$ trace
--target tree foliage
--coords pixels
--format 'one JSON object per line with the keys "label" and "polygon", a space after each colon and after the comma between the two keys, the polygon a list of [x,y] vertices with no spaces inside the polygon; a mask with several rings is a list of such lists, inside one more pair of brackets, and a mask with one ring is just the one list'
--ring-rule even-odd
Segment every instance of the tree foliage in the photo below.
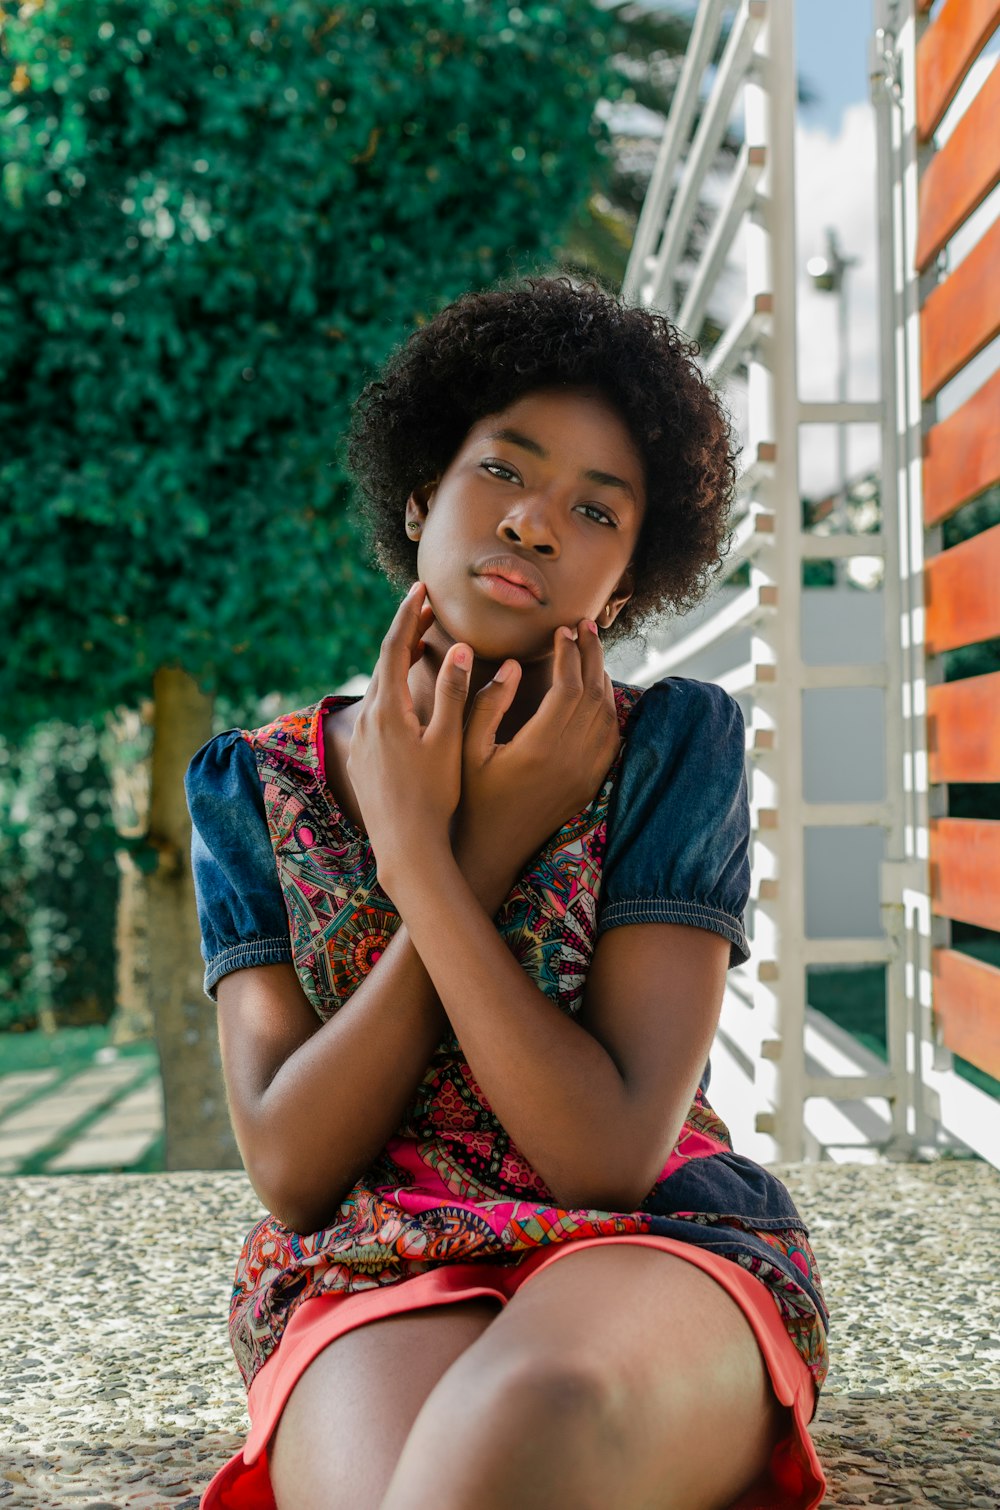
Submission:
{"label": "tree foliage", "polygon": [[370,661],[389,606],[385,585],[362,557],[338,453],[351,398],[391,348],[462,290],[549,263],[561,230],[606,173],[607,137],[593,107],[621,87],[612,65],[614,17],[584,0],[509,9],[480,0],[397,0],[330,6],[307,0],[119,0],[55,0],[7,15],[3,40],[10,74],[0,93],[0,422],[6,441],[0,464],[0,635],[9,649],[0,666],[0,688],[24,728],[43,716],[74,719],[146,696],[156,666],[174,663],[238,702],[268,689],[322,692]]}
{"label": "tree foliage", "polygon": [[113,999],[114,960],[112,927],[117,886],[116,837],[111,819],[108,775],[99,733],[92,724],[76,726],[54,721],[36,727],[16,749],[0,738],[0,1027],[79,1024],[106,1021]]}

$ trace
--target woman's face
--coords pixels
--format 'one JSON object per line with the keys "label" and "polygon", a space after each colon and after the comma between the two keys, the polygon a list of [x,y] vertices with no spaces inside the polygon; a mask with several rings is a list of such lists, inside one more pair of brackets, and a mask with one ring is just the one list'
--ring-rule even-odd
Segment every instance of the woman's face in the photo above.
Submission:
{"label": "woman's face", "polygon": [[507,408],[476,422],[438,483],[414,491],[406,507],[407,533],[418,540],[417,575],[426,584],[438,625],[451,640],[467,642],[480,658],[499,661],[509,656],[526,663],[552,655],[554,630],[562,624],[574,629],[585,616],[606,629],[630,595],[632,562],[646,505],[644,466],[622,418],[604,399],[578,390],[544,389],[525,395]]}

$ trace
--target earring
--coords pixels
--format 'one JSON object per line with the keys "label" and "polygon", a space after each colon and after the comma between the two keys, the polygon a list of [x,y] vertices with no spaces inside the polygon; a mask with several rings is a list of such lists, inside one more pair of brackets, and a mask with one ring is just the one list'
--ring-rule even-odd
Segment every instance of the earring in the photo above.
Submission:
{"label": "earring", "polygon": [[419,533],[420,529],[420,524],[416,521],[410,521],[407,525],[408,530],[415,533]]}

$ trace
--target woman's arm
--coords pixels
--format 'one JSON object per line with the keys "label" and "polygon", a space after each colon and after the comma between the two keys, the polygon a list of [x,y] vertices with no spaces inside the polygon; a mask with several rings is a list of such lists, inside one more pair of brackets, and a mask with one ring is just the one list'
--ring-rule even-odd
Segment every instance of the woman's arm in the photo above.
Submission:
{"label": "woman's arm", "polygon": [[[312,1233],[334,1218],[338,1205],[397,1128],[448,1025],[436,989],[403,924],[360,987],[331,1019],[321,1025],[290,963],[241,969],[223,977],[217,986],[220,1046],[232,1124],[245,1169],[262,1203],[287,1226],[300,1233]],[[472,893],[484,916],[495,914],[513,883],[512,866],[482,865],[467,846],[464,861]]]}
{"label": "woman's arm", "polygon": [[446,847],[433,847],[427,836],[419,867],[400,861],[385,880],[477,1080],[504,1127],[562,1206],[631,1211],[649,1192],[668,1157],[690,1107],[717,1027],[729,956],[729,941],[703,929],[669,923],[613,928],[597,942],[580,1022],[572,1020],[532,982],[500,937]]}

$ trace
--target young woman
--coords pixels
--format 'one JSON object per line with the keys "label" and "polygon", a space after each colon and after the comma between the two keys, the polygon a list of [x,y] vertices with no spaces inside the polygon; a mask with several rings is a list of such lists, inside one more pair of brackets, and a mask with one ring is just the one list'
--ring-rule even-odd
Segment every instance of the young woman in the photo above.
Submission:
{"label": "young woman", "polygon": [[405,593],[362,698],[333,695],[257,730],[221,733],[196,754],[186,777],[208,994],[216,1000],[229,1106],[243,1161],[268,1215],[248,1233],[237,1266],[229,1333],[249,1394],[249,1440],[204,1491],[203,1510],[511,1510],[722,1510],[818,1506],[825,1481],[806,1428],[827,1369],[825,1305],[805,1226],[779,1180],[738,1153],[704,1095],[727,968],[746,959],[749,826],[740,709],[718,687],[674,677],[645,690],[610,681],[602,647],[654,616],[689,605],[703,589],[723,550],[735,475],[731,431],[686,342],[663,317],[623,305],[596,286],[554,277],[461,298],[407,341],[357,403],[349,453],[380,562]]}

